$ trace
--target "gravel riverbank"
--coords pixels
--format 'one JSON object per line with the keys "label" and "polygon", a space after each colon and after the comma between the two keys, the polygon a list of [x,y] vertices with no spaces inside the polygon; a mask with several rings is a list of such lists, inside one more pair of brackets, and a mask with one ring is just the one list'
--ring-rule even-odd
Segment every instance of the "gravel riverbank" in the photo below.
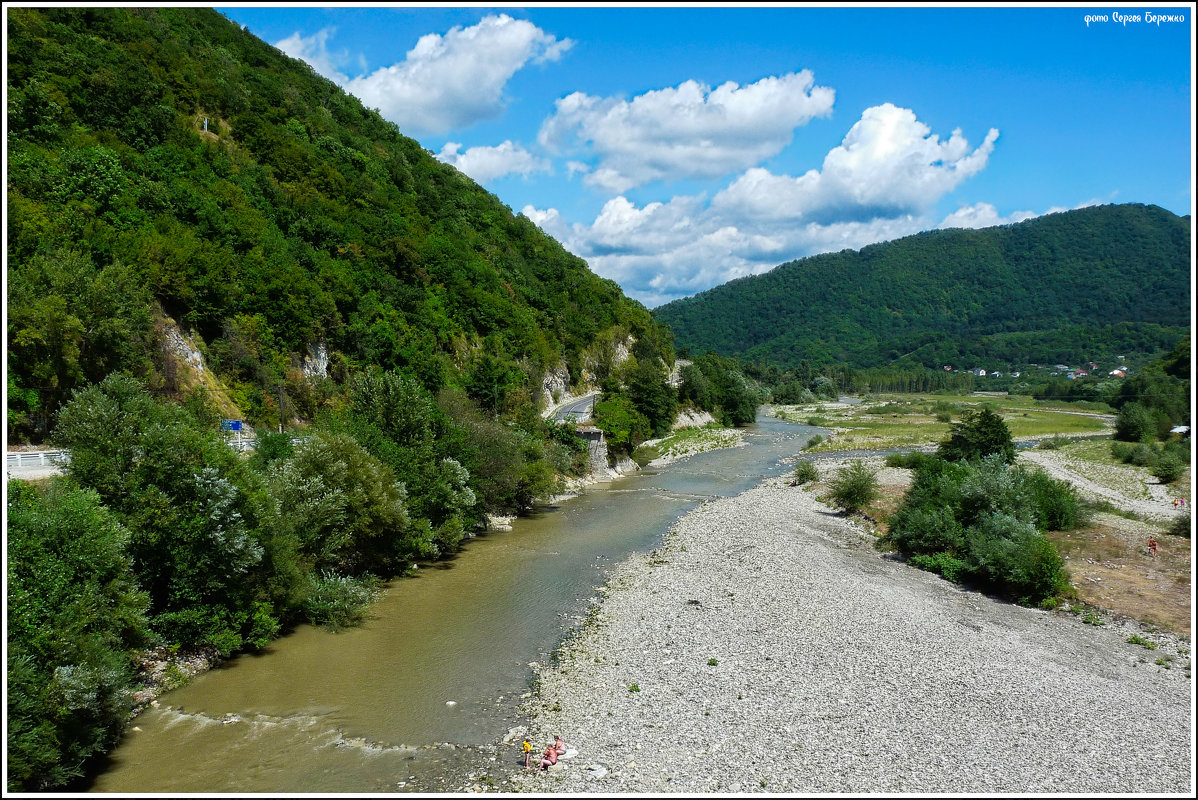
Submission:
{"label": "gravel riverbank", "polygon": [[[679,520],[657,552],[630,559],[613,574],[589,620],[560,650],[556,665],[543,668],[529,704],[531,738],[538,750],[558,732],[578,754],[547,773],[503,772],[486,781],[503,792],[1044,792],[1185,793],[1192,789],[1192,722],[1189,642],[1113,620],[1101,628],[1083,624],[1075,616],[1019,608],[963,589],[876,552],[871,535],[819,503],[812,493],[776,477],[736,497],[706,503]],[[499,746],[498,764],[515,763],[521,736]],[[1158,644],[1153,652],[1126,640],[1134,632]],[[820,463],[825,478],[838,465]]]}

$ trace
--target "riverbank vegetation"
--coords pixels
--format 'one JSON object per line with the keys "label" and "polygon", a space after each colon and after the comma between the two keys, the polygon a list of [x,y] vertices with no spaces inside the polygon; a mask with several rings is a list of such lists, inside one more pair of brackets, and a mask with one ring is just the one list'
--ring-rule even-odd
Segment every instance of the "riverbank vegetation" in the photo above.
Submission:
{"label": "riverbank vegetation", "polygon": [[883,541],[905,554],[913,565],[940,574],[951,581],[974,584],[1025,605],[1053,604],[1069,587],[1063,559],[1043,533],[1049,530],[1071,530],[1080,522],[1078,496],[1069,484],[1054,480],[1043,473],[1010,465],[998,451],[973,461],[952,461],[928,455],[916,458],[914,481],[898,511],[889,520],[889,530]]}
{"label": "riverbank vegetation", "polygon": [[[1051,447],[1019,451],[1014,465],[1007,465],[998,447],[988,461],[947,461],[938,457],[933,443],[902,452],[862,459],[882,476],[876,497],[858,512],[880,536],[880,545],[906,553],[913,565],[1027,604],[1061,602],[1073,611],[1087,611],[1096,620],[1107,614],[1139,620],[1148,632],[1160,627],[1187,637],[1190,633],[1190,514],[1178,513],[1173,504],[1192,499],[1189,464],[1176,482],[1165,486],[1146,466],[1123,462],[1113,455],[1110,434],[1100,438],[1051,436]],[[810,456],[803,455],[795,466],[811,478],[791,485],[814,484],[821,495],[827,494],[836,472],[820,483]],[[1057,560],[1041,540],[1051,543],[1067,571],[1067,585],[1058,582]],[[1188,452],[1188,441],[1173,440],[1168,449]],[[1147,548],[1150,536],[1157,539],[1160,551],[1155,555]],[[858,407],[854,413],[872,417]]]}
{"label": "riverbank vegetation", "polygon": [[17,791],[62,786],[82,774],[86,760],[109,749],[119,738],[132,705],[131,691],[134,667],[130,654],[152,639],[146,616],[151,598],[138,586],[126,546],[131,534],[117,515],[104,507],[95,491],[56,481],[41,489],[13,480],[7,486],[7,759],[8,791]]}
{"label": "riverbank vegetation", "polygon": [[741,431],[713,423],[702,427],[675,430],[660,439],[647,441],[638,447],[632,454],[632,458],[642,467],[657,461],[667,463],[702,452],[736,446],[743,440]]}
{"label": "riverbank vegetation", "polygon": [[753,422],[764,395],[758,386],[746,377],[735,360],[708,353],[679,369],[676,389],[666,383],[666,373],[650,351],[640,350],[634,345],[632,356],[603,380],[603,393],[596,403],[593,414],[596,426],[604,431],[609,451],[618,456],[630,456],[646,441],[667,436],[680,410],[710,414],[724,427],[744,426]]}
{"label": "riverbank vegetation", "polygon": [[156,398],[132,376],[116,373],[76,393],[60,411],[52,442],[72,452],[63,475],[33,485],[9,482],[9,750],[16,755],[9,789],[51,788],[78,776],[83,763],[115,742],[128,715],[138,678],[134,669],[138,651],[163,645],[185,651],[210,648],[221,656],[261,648],[281,632],[304,620],[336,629],[361,622],[383,579],[402,574],[416,563],[452,555],[490,510],[523,506],[560,489],[559,477],[585,470],[585,445],[571,431],[532,416],[524,421],[532,430],[488,417],[467,397],[449,392],[436,399],[417,382],[397,372],[365,372],[351,379],[347,405],[321,415],[300,438],[263,434],[261,448],[248,459],[229,447],[200,401],[184,406]]}

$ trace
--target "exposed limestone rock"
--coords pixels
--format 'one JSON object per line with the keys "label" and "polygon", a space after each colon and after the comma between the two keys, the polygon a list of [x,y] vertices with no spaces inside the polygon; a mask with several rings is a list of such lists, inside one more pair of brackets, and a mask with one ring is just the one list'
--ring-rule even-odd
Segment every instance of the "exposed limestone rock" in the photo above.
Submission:
{"label": "exposed limestone rock", "polygon": [[674,422],[671,427],[672,430],[676,430],[688,428],[701,428],[705,426],[716,422],[715,418],[708,412],[691,409],[684,409],[678,413]]}
{"label": "exposed limestone rock", "polygon": [[545,409],[550,413],[555,406],[571,399],[569,371],[564,363],[559,363],[557,367],[546,372],[541,385],[541,393]]}
{"label": "exposed limestone rock", "polygon": [[328,377],[329,356],[327,345],[322,342],[309,344],[308,353],[302,362],[302,369],[306,377],[310,379]]}
{"label": "exposed limestone rock", "polygon": [[164,328],[163,334],[165,341],[173,354],[184,360],[193,371],[201,372],[204,368],[204,363],[202,355],[182,333],[174,323],[168,323]]}

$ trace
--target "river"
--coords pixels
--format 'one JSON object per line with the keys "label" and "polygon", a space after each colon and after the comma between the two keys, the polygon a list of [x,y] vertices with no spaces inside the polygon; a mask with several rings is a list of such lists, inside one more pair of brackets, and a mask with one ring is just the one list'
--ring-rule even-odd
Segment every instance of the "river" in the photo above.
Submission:
{"label": "river", "polygon": [[534,676],[529,662],[544,662],[583,615],[609,567],[633,553],[654,549],[675,520],[707,498],[734,495],[790,468],[780,460],[799,454],[805,441],[820,429],[763,416],[745,432],[746,446],[702,453],[662,468],[587,487],[582,494],[514,522],[512,531],[493,532],[468,540],[455,558],[420,570],[416,577],[393,580],[363,626],[336,634],[304,625],[257,654],[236,657],[161,698],[159,708],[146,709],[91,783],[90,791],[176,793],[453,791],[452,776],[463,774],[470,763],[494,755],[493,744],[521,720],[518,707]]}

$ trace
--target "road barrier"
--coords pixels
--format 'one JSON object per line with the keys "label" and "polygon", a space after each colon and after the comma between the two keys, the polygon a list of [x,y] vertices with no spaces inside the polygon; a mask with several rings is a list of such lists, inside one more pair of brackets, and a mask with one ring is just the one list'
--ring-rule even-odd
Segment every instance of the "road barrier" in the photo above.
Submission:
{"label": "road barrier", "polygon": [[31,468],[53,466],[58,466],[69,461],[69,452],[64,450],[51,450],[47,451],[15,452],[7,452],[6,469]]}
{"label": "road barrier", "polygon": [[[10,471],[14,470],[47,467],[60,467],[70,461],[70,453],[66,450],[40,450],[41,451],[10,452],[6,454],[6,470]],[[256,439],[252,438],[246,438],[239,440],[230,438],[226,440],[228,445],[239,452],[251,451],[255,449]],[[296,436],[291,438],[292,444],[299,444],[304,437]]]}

